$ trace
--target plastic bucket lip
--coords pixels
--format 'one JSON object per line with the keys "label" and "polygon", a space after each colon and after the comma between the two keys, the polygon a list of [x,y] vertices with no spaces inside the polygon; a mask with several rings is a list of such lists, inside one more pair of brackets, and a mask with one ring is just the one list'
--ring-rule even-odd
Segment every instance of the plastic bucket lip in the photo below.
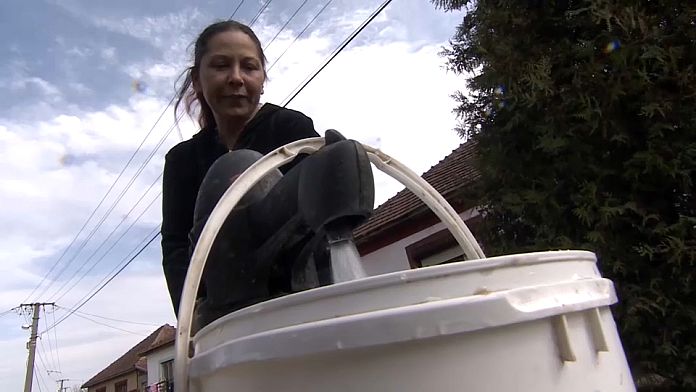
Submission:
{"label": "plastic bucket lip", "polygon": [[377,288],[399,285],[405,282],[410,282],[434,279],[454,274],[477,273],[485,273],[504,268],[509,268],[555,262],[575,262],[582,261],[596,263],[596,257],[594,253],[582,250],[559,250],[498,256],[489,258],[471,260],[410,270],[398,271],[385,274],[367,277],[362,279],[329,285],[276,298],[266,301],[238,310],[218,319],[201,329],[193,338],[194,345],[200,339],[228,322],[230,318],[235,318],[257,313],[261,311],[269,312],[275,309],[307,303],[322,299],[341,296]]}
{"label": "plastic bucket lip", "polygon": [[374,347],[471,332],[522,323],[610,305],[617,301],[611,280],[599,278],[512,289],[489,294],[455,298],[349,315],[268,330],[231,340],[196,355],[191,364],[190,375],[196,378],[202,377],[227,367],[245,363],[294,358],[315,354]]}

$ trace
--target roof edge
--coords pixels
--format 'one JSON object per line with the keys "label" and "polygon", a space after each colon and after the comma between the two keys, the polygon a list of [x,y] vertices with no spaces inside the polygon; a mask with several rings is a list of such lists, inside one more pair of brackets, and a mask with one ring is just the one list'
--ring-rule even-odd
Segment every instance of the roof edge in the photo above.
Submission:
{"label": "roof edge", "polygon": [[131,368],[127,370],[116,374],[104,379],[96,381],[92,381],[90,380],[81,386],[81,388],[87,388],[100,384],[104,383],[109,381],[123,376],[124,375],[141,370],[142,369],[138,369],[134,364]]}

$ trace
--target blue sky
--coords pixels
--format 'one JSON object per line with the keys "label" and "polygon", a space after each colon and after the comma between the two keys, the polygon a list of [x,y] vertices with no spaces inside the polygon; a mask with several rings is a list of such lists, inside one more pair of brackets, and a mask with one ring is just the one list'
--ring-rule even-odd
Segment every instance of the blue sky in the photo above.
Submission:
{"label": "blue sky", "polygon": [[[59,318],[99,285],[160,222],[159,181],[165,152],[182,138],[189,138],[197,130],[189,119],[182,120],[177,131],[168,134],[174,117],[170,107],[159,122],[153,126],[173,94],[175,81],[190,60],[190,45],[198,31],[211,22],[229,17],[239,1],[142,1],[66,0],[62,1],[5,0],[0,3],[0,181],[0,224],[7,230],[0,238],[0,314],[24,301],[55,301],[64,308],[48,309],[47,319]],[[379,148],[422,173],[458,146],[451,94],[464,87],[464,79],[445,71],[440,53],[463,15],[438,11],[428,0],[396,0],[289,106],[312,117],[319,132],[332,127],[348,136]],[[87,380],[162,323],[175,324],[160,266],[160,248],[157,240],[109,285],[80,310],[89,314],[142,323],[136,324],[73,316],[40,340],[43,351],[37,368],[43,388],[55,388],[54,378]],[[280,103],[382,2],[370,0],[335,0],[271,70],[263,101]],[[28,333],[19,327],[26,322],[22,316],[11,312],[0,317],[0,390],[19,390],[23,383]],[[266,45],[303,0],[273,0],[253,27]],[[327,0],[309,0],[265,52],[272,64]],[[153,131],[75,243],[61,256],[152,127]],[[377,200],[381,203],[401,188],[396,182],[376,174]],[[249,23],[264,1],[245,0],[234,19]],[[152,151],[152,158],[129,188],[125,187]],[[134,80],[146,86],[141,92],[132,87]],[[100,321],[120,330],[93,322]]]}

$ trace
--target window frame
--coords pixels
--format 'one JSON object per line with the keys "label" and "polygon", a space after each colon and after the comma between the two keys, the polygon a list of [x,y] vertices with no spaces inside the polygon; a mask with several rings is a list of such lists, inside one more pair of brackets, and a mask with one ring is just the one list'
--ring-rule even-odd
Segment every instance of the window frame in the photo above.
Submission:
{"label": "window frame", "polygon": [[[174,360],[172,359],[168,359],[168,360],[160,362],[160,380],[158,381],[173,381],[173,364]],[[165,377],[165,373],[169,373],[168,374],[168,377]],[[169,369],[166,372],[165,371],[165,369]]]}
{"label": "window frame", "polygon": [[[114,384],[114,391],[117,392],[128,392],[128,380],[126,379],[119,381]],[[120,388],[123,388],[123,390],[118,389]]]}

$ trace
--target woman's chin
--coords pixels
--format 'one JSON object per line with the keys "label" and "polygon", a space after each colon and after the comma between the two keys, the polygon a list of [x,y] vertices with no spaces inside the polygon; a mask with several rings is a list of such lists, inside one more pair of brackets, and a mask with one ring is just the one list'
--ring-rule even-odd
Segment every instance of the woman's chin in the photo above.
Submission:
{"label": "woman's chin", "polygon": [[226,108],[222,113],[224,117],[230,120],[237,121],[245,121],[249,119],[253,115],[254,111],[248,108],[244,107],[245,108],[240,107],[238,108]]}

